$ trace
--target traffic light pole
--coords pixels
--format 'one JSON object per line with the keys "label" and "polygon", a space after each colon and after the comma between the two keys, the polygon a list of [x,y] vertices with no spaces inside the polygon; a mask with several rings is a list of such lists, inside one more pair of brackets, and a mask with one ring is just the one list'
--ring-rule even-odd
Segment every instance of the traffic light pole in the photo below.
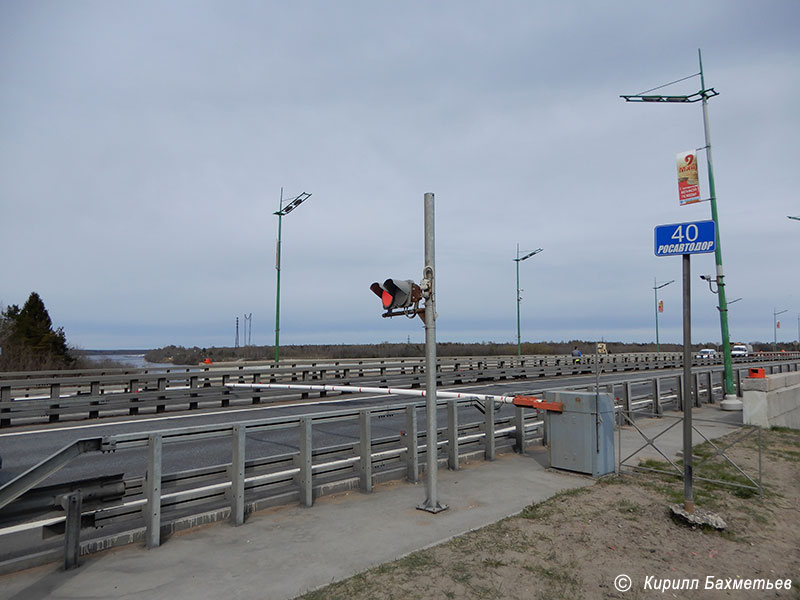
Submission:
{"label": "traffic light pole", "polygon": [[422,284],[425,307],[426,364],[425,368],[426,388],[425,394],[427,423],[426,446],[426,501],[418,509],[436,513],[449,508],[439,503],[437,486],[438,472],[437,396],[436,385],[437,356],[436,351],[436,334],[435,323],[436,319],[435,300],[435,238],[434,215],[434,193],[425,193],[424,198],[424,258],[425,264]]}

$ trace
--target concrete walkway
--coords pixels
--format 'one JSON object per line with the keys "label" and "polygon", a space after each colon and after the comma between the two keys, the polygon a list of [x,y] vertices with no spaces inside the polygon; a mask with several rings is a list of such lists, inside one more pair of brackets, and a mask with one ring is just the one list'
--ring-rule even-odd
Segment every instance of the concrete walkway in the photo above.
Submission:
{"label": "concrete walkway", "polygon": [[[414,508],[425,500],[425,485],[396,482],[377,486],[372,494],[349,492],[317,499],[312,508],[279,507],[251,515],[241,528],[220,523],[177,535],[164,541],[161,547],[149,551],[140,544],[82,558],[81,566],[66,573],[55,564],[0,577],[0,599],[26,600],[53,599],[103,599],[194,600],[209,598],[285,600],[322,586],[520,512],[527,505],[544,500],[562,490],[591,485],[592,478],[545,469],[546,451],[537,448],[524,456],[504,453],[491,463],[473,462],[456,472],[441,469],[439,473],[439,497],[450,509],[435,515]],[[741,420],[741,413],[725,413],[714,407],[696,411],[699,426],[712,438],[733,431],[733,426],[701,424],[699,418]],[[676,425],[656,443],[673,457],[682,447],[682,426]],[[622,458],[646,442],[633,427],[625,427],[622,434]],[[636,423],[651,437],[674,421],[670,418],[641,420]]]}
{"label": "concrete walkway", "polygon": [[424,484],[390,483],[377,486],[372,494],[349,492],[317,499],[311,509],[294,506],[275,508],[252,515],[241,528],[222,523],[174,536],[154,550],[135,545],[83,558],[80,567],[64,573],[56,564],[0,577],[0,598],[16,600],[114,598],[118,599],[193,600],[208,598],[281,600],[291,598],[327,584],[517,513],[527,505],[544,500],[560,490],[591,485],[589,478],[546,470],[534,457],[504,454],[491,463],[477,462],[465,465],[460,471],[439,470],[439,497],[450,509],[435,515],[414,508],[425,500]]}

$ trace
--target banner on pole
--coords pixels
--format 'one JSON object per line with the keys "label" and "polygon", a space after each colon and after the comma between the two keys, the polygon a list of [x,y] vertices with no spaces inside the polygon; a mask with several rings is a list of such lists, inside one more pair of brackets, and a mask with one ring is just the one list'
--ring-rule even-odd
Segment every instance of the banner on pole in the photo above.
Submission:
{"label": "banner on pole", "polygon": [[699,177],[696,150],[691,150],[677,154],[677,166],[679,197],[681,206],[700,202]]}

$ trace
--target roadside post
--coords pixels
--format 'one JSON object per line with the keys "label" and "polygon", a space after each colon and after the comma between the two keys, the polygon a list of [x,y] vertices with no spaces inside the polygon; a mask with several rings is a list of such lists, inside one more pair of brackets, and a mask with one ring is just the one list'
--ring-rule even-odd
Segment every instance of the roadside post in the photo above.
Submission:
{"label": "roadside post", "polygon": [[[447,509],[447,505],[440,504],[438,497],[438,439],[437,416],[437,380],[435,285],[435,226],[434,193],[424,193],[424,270],[418,286],[413,280],[387,279],[382,283],[377,282],[371,283],[370,290],[381,299],[384,312],[381,317],[405,316],[412,319],[418,315],[425,325],[425,378],[426,386],[425,390],[427,423],[426,444],[426,501],[416,508],[433,513],[437,513]],[[424,299],[424,308],[420,308],[419,303]],[[417,443],[415,434],[412,442]]]}
{"label": "roadside post", "polygon": [[424,268],[421,286],[425,300],[426,364],[425,368],[427,429],[426,440],[426,501],[416,508],[434,513],[446,510],[447,506],[440,503],[438,499],[437,479],[438,471],[438,445],[436,371],[437,365],[436,342],[435,277],[435,228],[434,193],[424,193]]}
{"label": "roadside post", "polygon": [[683,414],[684,509],[688,513],[694,513],[693,489],[692,440],[692,399],[691,370],[692,366],[691,347],[691,254],[714,253],[716,246],[716,232],[714,220],[703,221],[662,225],[656,226],[654,232],[654,251],[656,256],[682,256],[683,312]]}

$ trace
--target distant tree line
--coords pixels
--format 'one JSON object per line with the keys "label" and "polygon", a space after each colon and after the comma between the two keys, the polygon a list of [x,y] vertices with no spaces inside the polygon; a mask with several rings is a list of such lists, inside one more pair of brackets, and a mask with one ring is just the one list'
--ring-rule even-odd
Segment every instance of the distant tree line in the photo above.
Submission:
{"label": "distant tree line", "polygon": [[[424,344],[382,342],[378,344],[302,345],[280,346],[280,359],[336,359],[422,357],[426,354]],[[187,347],[172,345],[152,350],[145,353],[145,359],[150,362],[183,365],[194,365],[208,359],[214,362],[222,362],[242,360],[267,361],[274,357],[274,346],[218,347]],[[440,342],[437,346],[437,355],[442,357],[465,356],[492,356],[517,354],[517,344],[496,342],[468,343]],[[579,340],[557,342],[527,342],[522,344],[522,353],[526,355],[543,355],[568,354],[576,347],[584,354],[595,353],[596,342]],[[639,343],[605,342],[608,351],[612,353],[635,352],[656,352],[656,343]],[[679,352],[683,347],[678,344],[660,344],[661,352]]]}

